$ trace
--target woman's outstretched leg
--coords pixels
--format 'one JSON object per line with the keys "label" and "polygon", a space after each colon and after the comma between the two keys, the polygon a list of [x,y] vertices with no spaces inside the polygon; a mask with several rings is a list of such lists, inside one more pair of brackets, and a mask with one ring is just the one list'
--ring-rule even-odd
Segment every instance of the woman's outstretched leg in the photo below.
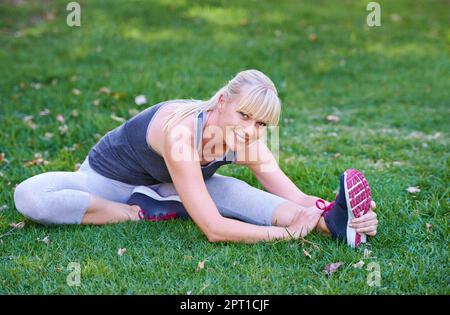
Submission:
{"label": "woman's outstretched leg", "polygon": [[[295,203],[265,191],[252,186],[242,180],[232,177],[216,174],[205,181],[206,186],[221,215],[226,217],[238,219],[250,223],[260,225],[270,225],[287,227],[292,224],[294,218],[298,212],[302,212],[301,219],[305,227],[305,231],[309,231],[315,228],[322,232],[328,234],[328,230],[325,225],[321,216],[323,211],[315,207],[306,207]],[[177,193],[172,183],[162,183],[157,190],[158,194],[164,197],[176,197]]]}

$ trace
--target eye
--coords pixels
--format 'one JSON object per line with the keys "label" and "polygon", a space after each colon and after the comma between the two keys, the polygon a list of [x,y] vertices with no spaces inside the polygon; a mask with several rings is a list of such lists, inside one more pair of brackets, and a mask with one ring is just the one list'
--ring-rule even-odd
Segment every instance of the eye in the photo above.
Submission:
{"label": "eye", "polygon": [[246,119],[250,118],[248,117],[250,116],[240,111],[239,113],[242,114],[240,115]]}
{"label": "eye", "polygon": [[267,125],[267,124],[263,122],[259,122],[259,125],[263,127],[266,127]]}

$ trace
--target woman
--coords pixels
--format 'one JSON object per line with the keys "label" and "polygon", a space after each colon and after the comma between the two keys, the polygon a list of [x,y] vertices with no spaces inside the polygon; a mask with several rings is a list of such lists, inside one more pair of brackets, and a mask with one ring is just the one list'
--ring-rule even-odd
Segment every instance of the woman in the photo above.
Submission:
{"label": "woman", "polygon": [[[230,241],[251,243],[265,240],[298,238],[306,236],[311,230],[316,229],[335,238],[346,241],[353,248],[366,241],[366,235],[375,236],[378,222],[374,211],[375,203],[370,201],[370,189],[363,175],[355,170],[348,170],[341,177],[341,188],[335,202],[329,203],[300,191],[278,166],[275,159],[261,137],[267,126],[277,126],[282,106],[273,82],[259,70],[247,70],[239,73],[207,101],[189,100],[173,100],[160,103],[148,108],[108,133],[93,147],[77,172],[47,172],[27,179],[16,187],[14,197],[16,208],[29,219],[45,224],[102,224],[141,219],[153,221],[178,217],[190,217],[211,242]],[[214,173],[220,166],[231,163],[244,165],[250,168],[266,191],[254,188],[242,180]]]}

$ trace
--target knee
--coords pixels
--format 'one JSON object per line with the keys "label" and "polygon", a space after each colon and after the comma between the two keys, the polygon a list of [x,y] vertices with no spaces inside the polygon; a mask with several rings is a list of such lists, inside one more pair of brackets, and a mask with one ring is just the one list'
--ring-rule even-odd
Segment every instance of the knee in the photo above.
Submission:
{"label": "knee", "polygon": [[38,189],[32,185],[32,181],[26,180],[15,187],[14,193],[14,201],[16,209],[22,214],[26,217],[34,221],[39,222],[43,222],[46,218],[45,207],[42,207],[42,204],[40,200],[40,194]]}

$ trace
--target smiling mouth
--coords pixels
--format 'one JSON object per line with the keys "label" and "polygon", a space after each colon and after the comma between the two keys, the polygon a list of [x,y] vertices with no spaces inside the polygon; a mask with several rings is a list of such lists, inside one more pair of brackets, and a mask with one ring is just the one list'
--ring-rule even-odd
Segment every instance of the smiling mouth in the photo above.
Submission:
{"label": "smiling mouth", "polygon": [[244,143],[248,143],[248,141],[249,139],[245,137],[240,136],[238,133],[235,133],[235,136],[238,141]]}

